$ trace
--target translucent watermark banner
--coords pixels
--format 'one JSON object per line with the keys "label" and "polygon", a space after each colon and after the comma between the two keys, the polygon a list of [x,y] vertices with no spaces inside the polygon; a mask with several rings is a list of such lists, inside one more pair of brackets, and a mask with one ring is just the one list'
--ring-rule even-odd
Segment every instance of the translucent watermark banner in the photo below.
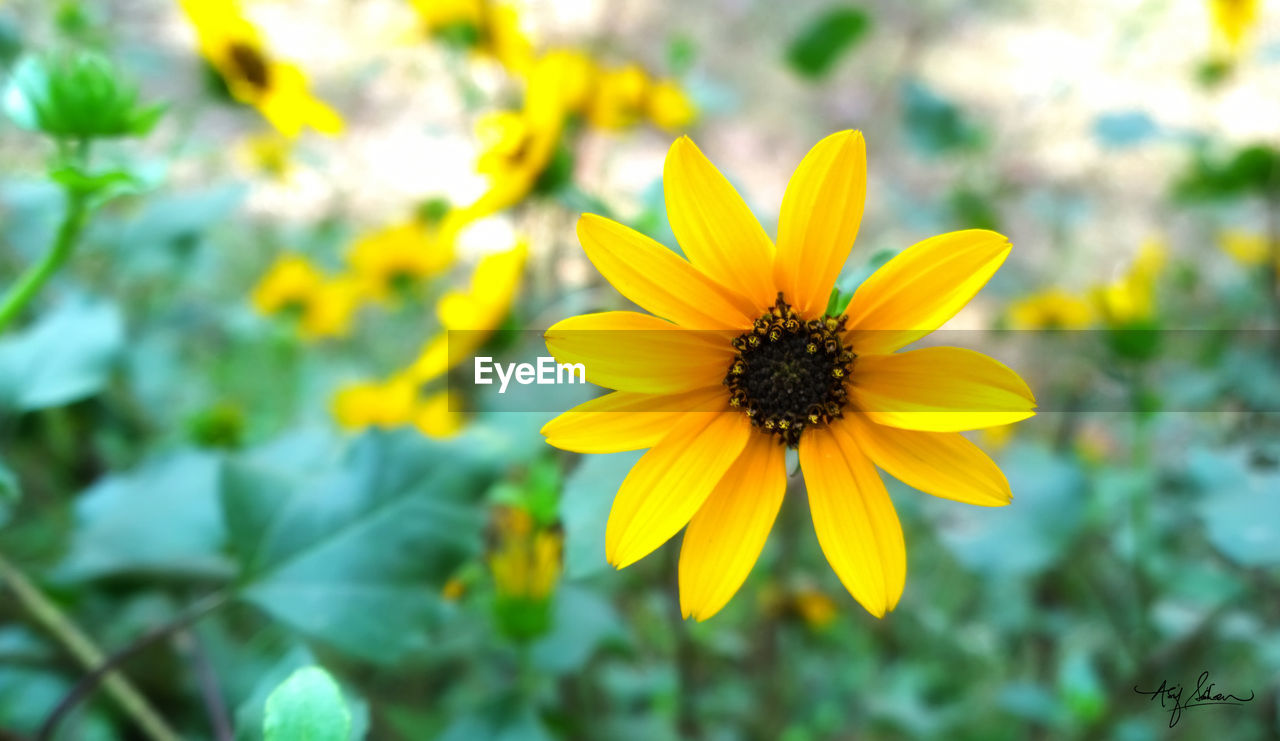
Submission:
{"label": "translucent watermark banner", "polygon": [[[846,404],[863,411],[903,411],[907,399],[913,411],[1004,412],[1025,383],[1037,412],[1280,412],[1280,331],[1243,329],[976,330],[900,331],[843,332],[838,347],[822,346],[803,332],[773,338],[735,331],[687,330],[673,326],[669,329],[557,330],[549,335],[539,330],[449,331],[446,381],[452,411],[556,412],[616,389],[653,396],[643,407],[649,411],[712,411],[721,409],[735,388],[754,398],[772,394],[778,402],[821,403],[828,374],[846,373],[838,382],[850,392]],[[987,393],[990,386],[1008,393]]]}

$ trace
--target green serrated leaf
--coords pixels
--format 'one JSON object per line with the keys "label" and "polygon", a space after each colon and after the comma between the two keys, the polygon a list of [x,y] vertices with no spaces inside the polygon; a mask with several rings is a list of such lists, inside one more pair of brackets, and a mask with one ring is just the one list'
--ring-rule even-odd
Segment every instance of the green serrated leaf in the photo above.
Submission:
{"label": "green serrated leaf", "polygon": [[373,432],[357,440],[345,460],[299,467],[270,454],[246,455],[227,463],[221,479],[223,508],[232,551],[240,565],[244,598],[295,629],[354,655],[378,662],[392,662],[427,645],[426,633],[440,610],[439,589],[462,562],[479,551],[483,521],[478,505],[481,494],[491,485],[495,474],[466,446],[428,440],[409,430],[393,433]]}
{"label": "green serrated leaf", "polygon": [[809,79],[818,79],[828,74],[840,59],[860,42],[870,30],[870,17],[858,7],[831,7],[813,19],[792,42],[786,51],[786,61],[793,70]]}
{"label": "green serrated leaf", "polygon": [[316,665],[297,670],[267,697],[262,733],[266,741],[346,741],[351,724],[351,717],[338,685],[325,670]]}

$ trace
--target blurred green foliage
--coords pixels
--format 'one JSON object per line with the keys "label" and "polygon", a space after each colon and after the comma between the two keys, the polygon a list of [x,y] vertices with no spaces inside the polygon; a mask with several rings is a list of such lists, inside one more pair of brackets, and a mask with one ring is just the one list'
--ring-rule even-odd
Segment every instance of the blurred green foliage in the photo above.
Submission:
{"label": "blurred green foliage", "polygon": [[830,73],[843,56],[855,48],[871,30],[870,16],[863,10],[855,6],[833,6],[812,18],[791,42],[786,51],[786,60],[791,69],[801,76],[815,80],[821,79]]}

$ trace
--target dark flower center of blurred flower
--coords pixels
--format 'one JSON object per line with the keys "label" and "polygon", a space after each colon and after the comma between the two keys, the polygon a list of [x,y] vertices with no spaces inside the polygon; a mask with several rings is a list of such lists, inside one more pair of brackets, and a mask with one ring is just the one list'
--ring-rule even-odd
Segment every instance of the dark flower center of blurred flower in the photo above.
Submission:
{"label": "dark flower center of blurred flower", "polygon": [[753,328],[732,341],[737,354],[723,382],[730,388],[730,406],[744,412],[754,425],[778,437],[781,443],[795,448],[805,427],[824,425],[841,416],[848,400],[847,384],[856,355],[846,348],[841,338],[846,319],[827,316],[806,321],[794,312],[779,293],[775,305],[755,322]]}
{"label": "dark flower center of blurred flower", "polygon": [[253,86],[261,90],[267,89],[270,85],[271,80],[270,70],[267,61],[260,51],[251,45],[240,42],[235,42],[230,45],[228,52],[233,65],[242,78]]}

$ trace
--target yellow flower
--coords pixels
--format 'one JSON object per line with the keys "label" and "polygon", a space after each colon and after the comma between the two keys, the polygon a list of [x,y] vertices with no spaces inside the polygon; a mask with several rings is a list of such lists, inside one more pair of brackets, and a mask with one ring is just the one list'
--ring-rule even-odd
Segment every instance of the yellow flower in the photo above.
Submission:
{"label": "yellow flower", "polygon": [[219,74],[236,100],[254,107],[282,134],[289,137],[297,137],[305,126],[332,135],[341,131],[343,123],[337,113],[310,93],[306,75],[296,66],[273,59],[267,50],[258,30],[243,14],[236,0],[181,0],[181,4],[197,33],[200,52]]}
{"label": "yellow flower", "polygon": [[488,559],[498,596],[506,599],[544,601],[550,596],[560,576],[561,564],[562,534],[557,529],[538,526],[527,511],[514,507],[498,507],[495,513],[495,546]]}
{"label": "yellow flower", "polygon": [[584,111],[594,89],[599,70],[594,61],[589,55],[574,49],[561,48],[548,51],[538,58],[536,65],[543,79],[552,79],[556,81],[555,89],[560,97],[562,108],[567,112],[580,113]]}
{"label": "yellow flower", "polygon": [[471,47],[477,52],[492,57],[513,73],[520,73],[526,70],[532,59],[532,45],[520,26],[519,16],[512,4],[488,0],[411,0],[425,33],[437,38],[459,42]]}
{"label": "yellow flower", "polygon": [[1247,36],[1257,24],[1260,14],[1261,0],[1209,0],[1211,22],[1219,41],[1223,44],[1230,55],[1237,55],[1243,46]]}
{"label": "yellow flower", "polygon": [[354,283],[346,279],[328,279],[302,256],[288,255],[278,259],[261,279],[250,297],[254,306],[263,315],[289,314],[296,317],[303,336],[310,339],[346,335],[358,303],[358,289]]}
{"label": "yellow flower", "polygon": [[677,131],[687,127],[697,118],[697,111],[692,102],[679,84],[671,80],[661,80],[653,83],[649,88],[645,103],[645,110],[650,120],[657,126],[669,131]]}
{"label": "yellow flower", "polygon": [[477,218],[506,208],[520,201],[532,190],[551,162],[562,132],[565,115],[563,95],[559,87],[557,72],[549,65],[535,65],[527,86],[523,108],[518,111],[501,111],[488,114],[477,122],[477,135],[482,149],[476,168],[489,179],[489,190],[469,209]]}
{"label": "yellow flower", "polygon": [[369,427],[394,428],[410,424],[416,410],[417,386],[409,376],[401,374],[393,377],[384,382],[349,384],[338,391],[333,400],[333,413],[340,426],[349,429],[363,429]]}
{"label": "yellow flower", "polygon": [[412,0],[412,5],[418,16],[424,30],[429,34],[435,34],[459,27],[469,27],[477,30],[483,17],[483,0]]}
{"label": "yellow flower", "polygon": [[434,438],[449,438],[461,431],[464,420],[463,414],[459,411],[463,403],[456,395],[446,391],[439,391],[426,397],[415,406],[412,423],[424,435]]}
{"label": "yellow flower", "polygon": [[1016,329],[1082,329],[1091,325],[1093,318],[1093,310],[1088,301],[1059,289],[1052,289],[1027,297],[1013,303],[1008,310],[1010,324]]}
{"label": "yellow flower", "polygon": [[466,358],[492,336],[508,315],[522,276],[528,247],[521,243],[509,250],[487,255],[480,260],[472,275],[468,289],[448,292],[440,298],[436,309],[443,331],[426,344],[409,373],[420,383],[425,383],[442,376],[452,367]]}
{"label": "yellow flower", "polygon": [[293,169],[292,157],[293,151],[293,141],[277,132],[272,131],[247,137],[238,146],[240,158],[252,170],[278,181],[287,181]]}
{"label": "yellow flower", "polygon": [[405,288],[422,279],[437,275],[453,263],[455,240],[462,221],[461,212],[452,211],[435,223],[423,218],[417,217],[370,233],[357,240],[347,257],[348,263],[362,286],[374,300],[384,302],[392,298],[398,289]]}
{"label": "yellow flower", "polygon": [[1126,326],[1144,322],[1155,318],[1155,280],[1162,269],[1166,258],[1166,250],[1163,244],[1154,240],[1150,240],[1143,245],[1137,258],[1126,275],[1110,284],[1095,289],[1094,295],[1103,319],[1111,326]]}
{"label": "yellow flower", "polygon": [[834,621],[837,614],[837,606],[834,600],[822,591],[812,588],[805,588],[797,591],[792,597],[793,605],[800,618],[810,627],[816,630],[822,630]]}
{"label": "yellow flower", "polygon": [[1280,278],[1280,259],[1273,258],[1271,249],[1266,236],[1258,234],[1253,234],[1237,230],[1227,230],[1219,236],[1219,247],[1239,263],[1247,267],[1254,267],[1264,265],[1273,260],[1277,277]]}
{"label": "yellow flower", "polygon": [[1001,450],[1006,447],[1012,439],[1014,435],[1016,425],[1011,424],[991,427],[982,430],[980,434],[981,440],[983,444],[987,449],[997,451]]}
{"label": "yellow flower", "polygon": [[674,141],[666,160],[664,182],[669,222],[688,260],[625,226],[588,213],[579,220],[578,234],[588,257],[620,293],[654,315],[620,310],[561,320],[546,332],[547,347],[559,362],[583,362],[588,380],[616,391],[571,409],[542,428],[550,445],[585,454],[649,448],[620,485],[606,527],[606,557],[620,569],[653,552],[687,524],[678,566],[682,613],[703,620],[715,614],[739,588],[760,553],[787,489],[786,448],[797,447],[818,542],[845,587],[874,616],[895,608],[905,584],[905,545],[898,519],[876,467],[929,494],[985,506],[1005,505],[1012,495],[998,466],[959,432],[1015,422],[1034,415],[1035,398],[1018,374],[990,357],[962,348],[936,347],[896,352],[945,323],[978,292],[1012,249],[1004,236],[972,229],[933,237],[903,251],[864,282],[841,317],[823,316],[828,299],[856,236],[865,200],[866,164],[862,134],[845,130],[820,141],[800,163],[782,199],[777,247],[729,183],[686,136]]}
{"label": "yellow flower", "polygon": [[617,130],[634,125],[644,112],[646,94],[649,88],[649,76],[639,65],[631,64],[619,68],[603,70],[598,75],[596,84],[586,110],[586,117],[591,124],[600,128]]}

